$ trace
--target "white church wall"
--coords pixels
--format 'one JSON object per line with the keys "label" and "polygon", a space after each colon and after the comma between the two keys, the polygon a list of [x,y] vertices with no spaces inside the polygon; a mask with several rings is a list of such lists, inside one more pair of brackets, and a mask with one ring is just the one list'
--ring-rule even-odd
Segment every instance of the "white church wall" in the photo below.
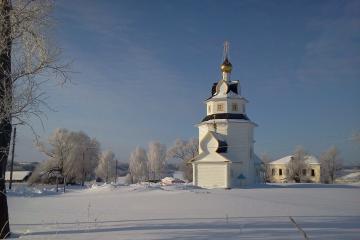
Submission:
{"label": "white church wall", "polygon": [[200,146],[202,140],[208,131],[208,126],[207,128],[206,124],[203,124],[198,126],[199,132],[199,154],[201,154],[203,152]]}
{"label": "white church wall", "polygon": [[[254,182],[254,162],[251,158],[253,154],[251,153],[253,150],[253,125],[247,121],[231,120],[216,120],[217,123],[216,126],[217,133],[223,135],[228,145],[228,151],[226,155],[234,164],[231,165],[232,175],[231,183],[235,186],[239,186],[240,182],[237,178],[241,173],[247,178],[244,180],[242,180],[242,184],[250,184]],[[214,131],[213,124],[210,120],[208,123],[204,123],[199,126],[199,135],[200,143],[208,131]],[[207,159],[211,161],[212,157],[210,155]],[[202,153],[201,147],[199,153]]]}
{"label": "white church wall", "polygon": [[196,171],[195,178],[197,179],[196,184],[197,185],[201,187],[210,188],[228,188],[229,186],[228,171],[229,170],[228,163],[203,163],[201,164],[195,164],[195,173]]}
{"label": "white church wall", "polygon": [[[236,166],[233,170],[234,177],[237,178],[241,173],[247,178],[242,182],[245,184],[249,184],[253,182],[254,162],[251,158],[251,154],[253,142],[253,126],[247,122],[234,121],[230,121],[228,128],[229,129],[227,138],[228,144],[233,149],[229,149],[228,154],[230,159],[234,162],[242,162],[241,166]],[[233,181],[238,182],[235,178]]]}

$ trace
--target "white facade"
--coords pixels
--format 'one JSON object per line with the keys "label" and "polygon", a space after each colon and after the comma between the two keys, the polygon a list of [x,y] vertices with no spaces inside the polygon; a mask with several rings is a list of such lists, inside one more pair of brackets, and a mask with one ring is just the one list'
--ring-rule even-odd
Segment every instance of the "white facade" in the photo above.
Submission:
{"label": "white facade", "polygon": [[241,96],[240,91],[239,81],[230,81],[230,75],[232,67],[226,56],[224,63],[221,66],[223,78],[213,85],[211,97],[205,101],[207,115],[197,126],[199,130],[199,155],[191,160],[193,167],[193,179],[194,185],[209,188],[229,188],[247,185],[256,182],[256,173],[257,159],[254,153],[254,129],[257,125],[248,118],[246,114],[246,107],[247,100]]}
{"label": "white facade", "polygon": [[[289,182],[293,182],[293,179],[291,179],[291,162],[293,157],[291,154],[280,159],[267,163],[267,169],[268,181],[273,182],[280,183]],[[319,161],[315,156],[311,155],[306,155],[304,158],[304,163],[303,168],[299,177],[299,182],[307,182],[320,183],[321,179],[321,165]]]}

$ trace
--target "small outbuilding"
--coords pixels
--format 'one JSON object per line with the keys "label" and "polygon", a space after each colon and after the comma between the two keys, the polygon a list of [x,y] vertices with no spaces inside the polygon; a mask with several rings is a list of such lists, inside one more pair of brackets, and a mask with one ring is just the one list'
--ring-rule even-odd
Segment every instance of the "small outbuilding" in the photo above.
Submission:
{"label": "small outbuilding", "polygon": [[[12,182],[26,182],[28,180],[32,173],[32,171],[13,171],[12,178]],[[5,176],[6,183],[10,181],[10,171],[6,171]]]}

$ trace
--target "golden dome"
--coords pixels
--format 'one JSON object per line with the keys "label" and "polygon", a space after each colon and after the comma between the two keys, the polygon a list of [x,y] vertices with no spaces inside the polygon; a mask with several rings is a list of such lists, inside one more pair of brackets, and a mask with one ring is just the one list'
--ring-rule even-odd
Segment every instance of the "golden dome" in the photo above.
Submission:
{"label": "golden dome", "polygon": [[221,66],[221,71],[223,72],[230,73],[232,70],[232,65],[228,59],[227,56]]}

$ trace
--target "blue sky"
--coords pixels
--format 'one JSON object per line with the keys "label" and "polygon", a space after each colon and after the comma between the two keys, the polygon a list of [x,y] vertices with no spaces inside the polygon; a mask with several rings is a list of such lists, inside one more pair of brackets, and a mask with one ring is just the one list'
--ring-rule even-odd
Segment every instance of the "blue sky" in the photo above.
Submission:
{"label": "blue sky", "polygon": [[[55,128],[62,127],[77,131],[82,130],[100,141],[103,149],[112,149],[120,160],[126,161],[131,151],[138,145],[145,147],[150,140],[158,140],[170,146],[176,138],[187,139],[198,135],[195,125],[205,116],[204,100],[209,96],[212,83],[220,79],[219,65],[222,60],[222,45],[225,40],[230,41],[230,57],[233,67],[232,79],[241,81],[242,93],[250,102],[247,107],[248,116],[259,125],[255,132],[255,150],[259,155],[266,153],[275,158],[291,153],[297,145],[302,145],[308,152],[318,155],[334,144],[341,152],[341,157],[348,163],[360,162],[360,147],[348,140],[354,132],[360,129],[360,1],[255,1],[189,1],[132,0],[124,1],[56,1],[54,12],[55,21],[54,38],[63,51],[63,59],[73,61],[72,83],[63,88],[50,86],[46,89],[49,103],[56,111],[47,111],[47,117],[44,121],[45,129],[34,119],[33,126],[44,140]],[[33,137],[29,129],[20,128],[16,158],[19,162],[45,159],[32,145]]]}

